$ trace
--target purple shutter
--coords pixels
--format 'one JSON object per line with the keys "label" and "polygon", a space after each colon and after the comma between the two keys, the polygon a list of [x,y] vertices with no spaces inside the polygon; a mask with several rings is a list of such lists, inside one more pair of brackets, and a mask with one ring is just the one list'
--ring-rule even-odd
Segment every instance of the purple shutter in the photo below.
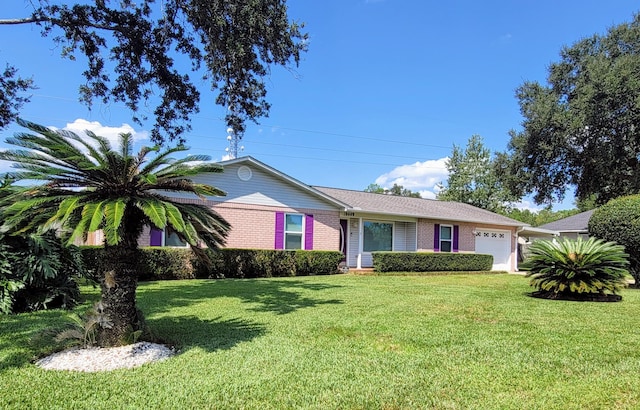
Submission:
{"label": "purple shutter", "polygon": [[150,233],[150,246],[162,246],[162,244],[163,230],[156,228],[151,228]]}
{"label": "purple shutter", "polygon": [[434,227],[434,252],[439,252],[440,250],[440,224],[435,224]]}
{"label": "purple shutter", "polygon": [[459,250],[459,227],[458,225],[454,225],[453,230],[453,241],[452,245],[453,249],[452,248],[453,252],[458,252]]}
{"label": "purple shutter", "polygon": [[313,232],[314,228],[313,224],[314,222],[313,215],[305,215],[305,226],[304,249],[307,250],[313,250]]}
{"label": "purple shutter", "polygon": [[285,217],[283,212],[276,212],[275,219],[275,244],[274,249],[284,249],[284,221]]}

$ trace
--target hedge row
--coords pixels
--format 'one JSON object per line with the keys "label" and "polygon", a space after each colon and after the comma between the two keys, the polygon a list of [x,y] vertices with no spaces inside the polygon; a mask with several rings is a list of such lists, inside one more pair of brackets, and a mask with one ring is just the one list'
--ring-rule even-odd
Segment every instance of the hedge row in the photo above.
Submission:
{"label": "hedge row", "polygon": [[372,252],[374,271],[379,272],[426,272],[449,271],[488,271],[492,269],[493,259],[492,255],[464,253],[443,253],[421,252]]}
{"label": "hedge row", "polygon": [[[215,251],[206,250],[212,264],[207,266],[198,261],[189,249],[146,247],[139,250],[139,256],[136,261],[132,261],[137,267],[139,280],[160,280],[206,278],[251,278],[270,277],[303,276],[338,273],[338,265],[344,256],[338,251],[290,251],[274,250],[234,249],[226,248]],[[103,247],[83,247],[82,252],[88,270],[96,275],[106,269],[104,251]]]}

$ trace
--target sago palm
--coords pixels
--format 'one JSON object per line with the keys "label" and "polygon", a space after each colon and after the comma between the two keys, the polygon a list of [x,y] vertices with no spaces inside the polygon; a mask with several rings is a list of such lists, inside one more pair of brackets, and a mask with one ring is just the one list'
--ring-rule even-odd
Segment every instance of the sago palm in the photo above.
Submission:
{"label": "sago palm", "polygon": [[[103,230],[106,252],[111,269],[101,277],[101,303],[103,311],[112,325],[101,330],[97,342],[102,346],[123,344],[128,333],[136,331],[137,315],[135,296],[137,281],[135,266],[139,237],[146,225],[162,228],[169,227],[196,251],[202,243],[211,249],[222,246],[230,226],[224,219],[204,204],[180,202],[165,195],[170,192],[194,194],[194,198],[225,195],[221,190],[208,185],[194,183],[189,177],[199,174],[222,172],[220,165],[205,162],[211,158],[203,155],[190,155],[176,161],[170,155],[187,149],[179,147],[162,150],[146,147],[134,154],[131,134],[120,134],[120,149],[114,149],[106,138],[87,132],[87,139],[68,131],[52,129],[19,119],[19,124],[29,129],[32,133],[18,133],[6,143],[20,148],[0,152],[0,159],[14,162],[15,171],[7,174],[13,181],[13,193],[0,201],[0,213],[3,223],[2,230],[15,234],[34,231],[58,230],[69,243],[95,230]],[[25,180],[32,185],[24,186]]]}
{"label": "sago palm", "polygon": [[623,246],[593,238],[586,240],[580,238],[576,240],[563,239],[557,242],[547,241],[535,241],[529,249],[529,255],[522,267],[530,272],[526,275],[531,278],[530,284],[538,289],[537,295],[553,298],[591,299],[597,296],[604,296],[608,294],[617,294],[626,284],[629,262]]}

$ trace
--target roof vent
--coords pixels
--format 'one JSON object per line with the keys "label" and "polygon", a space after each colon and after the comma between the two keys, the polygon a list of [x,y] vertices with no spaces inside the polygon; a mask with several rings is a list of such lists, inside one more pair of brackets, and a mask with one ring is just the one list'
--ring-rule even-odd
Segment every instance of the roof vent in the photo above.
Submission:
{"label": "roof vent", "polygon": [[242,166],[238,168],[237,174],[240,180],[245,181],[249,181],[252,177],[252,172],[250,168],[246,166]]}

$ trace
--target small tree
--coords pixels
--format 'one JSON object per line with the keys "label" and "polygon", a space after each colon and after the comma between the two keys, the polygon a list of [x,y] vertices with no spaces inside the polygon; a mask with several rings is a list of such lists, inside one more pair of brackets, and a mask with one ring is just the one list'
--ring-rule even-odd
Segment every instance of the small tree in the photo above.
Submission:
{"label": "small tree", "polygon": [[624,247],[611,242],[606,242],[596,238],[591,238],[585,241],[580,238],[574,241],[566,239],[559,242],[545,241],[535,241],[529,249],[529,256],[523,267],[530,272],[526,275],[531,278],[530,284],[538,289],[533,295],[551,299],[596,300],[620,300],[615,296],[626,284],[625,278],[628,266],[628,255],[624,253]]}
{"label": "small tree", "polygon": [[632,195],[611,200],[606,204],[595,210],[589,221],[588,228],[590,235],[609,241],[614,241],[624,246],[626,251],[629,255],[630,264],[629,271],[634,278],[636,287],[640,286],[640,195]]}
{"label": "small tree", "polygon": [[510,193],[498,178],[495,164],[489,149],[485,147],[481,136],[473,135],[468,141],[465,149],[454,145],[451,155],[445,163],[449,174],[446,185],[441,185],[441,190],[436,197],[440,200],[461,202],[494,212],[500,213],[506,211],[509,203],[519,199]]}
{"label": "small tree", "polygon": [[[145,226],[169,227],[198,254],[205,255],[199,244],[203,244],[212,250],[223,244],[230,226],[225,220],[203,202],[197,203],[185,203],[166,195],[171,192],[194,196],[204,200],[206,196],[222,196],[224,192],[214,187],[191,180],[194,175],[223,172],[221,166],[208,162],[210,158],[204,155],[190,155],[180,159],[173,159],[170,155],[187,150],[184,146],[163,150],[156,147],[144,147],[134,155],[131,134],[120,134],[120,147],[116,150],[107,139],[91,133],[84,139],[71,132],[52,129],[18,119],[20,124],[33,133],[20,133],[6,141],[18,149],[0,151],[0,159],[14,162],[15,171],[8,175],[16,182],[11,185],[11,194],[0,198],[0,229],[13,235],[56,229],[69,244],[91,232],[100,229],[104,231],[107,272],[100,272],[101,296],[101,311],[109,320],[110,326],[98,329],[97,341],[100,346],[107,347],[126,343],[130,335],[140,329],[140,316],[136,306],[137,271],[132,262],[138,257],[138,239]],[[29,186],[17,183],[35,180],[41,183]]]}

